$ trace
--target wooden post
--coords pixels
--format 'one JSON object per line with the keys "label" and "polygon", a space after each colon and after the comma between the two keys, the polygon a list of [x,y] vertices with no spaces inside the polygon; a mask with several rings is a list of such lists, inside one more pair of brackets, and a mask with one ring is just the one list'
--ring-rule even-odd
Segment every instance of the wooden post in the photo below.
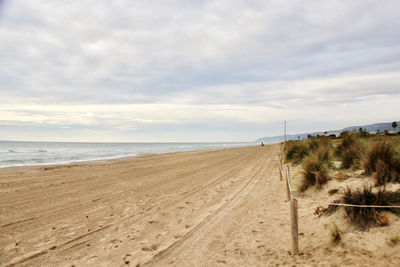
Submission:
{"label": "wooden post", "polygon": [[289,169],[288,165],[286,165],[286,181],[287,197],[288,202],[290,199],[290,180],[289,173],[288,169]]}
{"label": "wooden post", "polygon": [[280,154],[279,159],[279,169],[280,181],[284,180],[283,179],[282,168],[282,158]]}
{"label": "wooden post", "polygon": [[296,198],[294,197],[297,197],[297,191],[291,191],[291,198],[290,203],[291,211],[290,209],[291,221],[291,235],[292,239],[291,243],[292,247],[292,255],[298,255],[299,250],[298,241],[298,202]]}
{"label": "wooden post", "polygon": [[284,143],[286,149],[286,119],[284,122]]}

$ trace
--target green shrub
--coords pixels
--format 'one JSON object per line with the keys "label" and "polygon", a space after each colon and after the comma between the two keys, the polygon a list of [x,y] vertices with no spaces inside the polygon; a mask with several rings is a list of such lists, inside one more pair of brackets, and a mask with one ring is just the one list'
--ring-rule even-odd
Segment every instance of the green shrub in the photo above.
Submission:
{"label": "green shrub", "polygon": [[314,138],[309,139],[308,141],[308,145],[309,149],[313,151],[317,149],[318,149],[319,145],[318,139],[314,137]]}
{"label": "green shrub", "polygon": [[394,152],[393,148],[388,142],[382,141],[375,143],[372,148],[368,154],[367,159],[365,165],[365,170],[366,174],[371,174],[376,171],[376,167],[379,160],[389,163],[393,161],[393,158]]}
{"label": "green shrub", "polygon": [[400,203],[400,189],[396,191],[389,191],[385,192],[387,193],[387,201],[391,203]]}
{"label": "green shrub", "polygon": [[303,169],[302,173],[303,177],[301,183],[299,187],[299,191],[304,192],[308,188],[312,186],[316,185],[317,189],[321,189],[322,185],[326,183],[329,178],[328,174],[329,170],[329,163],[324,159],[319,157],[318,154],[313,154],[304,159],[303,164]]}
{"label": "green shrub", "polygon": [[331,147],[329,141],[328,143],[324,142],[321,142],[318,148],[314,153],[319,160],[327,164],[329,165],[327,166],[331,166]]}
{"label": "green shrub", "polygon": [[287,142],[285,150],[285,160],[288,162],[292,162],[298,164],[302,162],[304,158],[311,154],[317,153],[319,158],[330,163],[331,153],[331,146],[330,139],[326,137],[313,137],[309,139],[302,141],[291,141]]}
{"label": "green shrub", "polygon": [[296,164],[299,164],[303,159],[303,158],[307,156],[309,152],[307,144],[303,141],[290,141],[292,142],[287,142],[285,150],[285,160],[288,162],[292,162]]}
{"label": "green shrub", "polygon": [[335,151],[335,155],[338,156],[342,153],[343,150],[347,148],[352,146],[356,141],[356,136],[353,134],[346,132],[348,133],[343,133],[341,136],[341,140],[340,144],[336,147]]}
{"label": "green shrub", "polygon": [[377,185],[384,185],[391,180],[391,176],[392,176],[390,168],[387,163],[379,159],[377,162],[375,167],[376,171],[374,175],[375,183]]}
{"label": "green shrub", "polygon": [[340,158],[342,163],[341,167],[344,169],[348,169],[351,168],[356,169],[360,167],[361,159],[362,159],[363,151],[360,145],[358,144],[354,144],[354,145],[344,150],[340,156]]}
{"label": "green shrub", "polygon": [[304,159],[302,164],[303,170],[302,172],[303,178],[299,186],[299,190],[302,192],[308,188],[312,186],[316,185],[317,189],[321,189],[323,184],[327,183],[329,176],[329,168],[332,164],[331,163],[331,144],[329,138],[323,137],[313,138],[309,140],[309,148],[312,153]]}
{"label": "green shrub", "polygon": [[400,181],[400,160],[395,157],[395,152],[393,144],[385,141],[380,141],[375,143],[368,154],[367,158],[364,165],[365,173],[369,175],[375,173],[374,177],[376,185],[383,185],[387,182],[396,181]]}
{"label": "green shrub", "polygon": [[[384,190],[380,190],[375,193],[373,192],[371,187],[364,187],[363,189],[359,189],[353,190],[349,188],[346,190],[343,196],[340,200],[335,201],[336,203],[340,203],[356,205],[376,205],[385,206],[398,205],[400,202],[400,193],[396,192],[389,192]],[[344,209],[349,221],[358,227],[363,230],[367,230],[371,226],[375,226],[380,225],[382,216],[379,212],[386,211],[390,211],[397,214],[400,214],[400,210],[392,208],[381,208],[359,207],[349,207],[345,206]],[[329,212],[335,211],[337,208],[331,208]]]}
{"label": "green shrub", "polygon": [[363,150],[362,146],[360,142],[355,134],[349,134],[349,133],[344,135],[340,144],[336,147],[335,151],[335,155],[341,160],[343,169],[356,168],[360,167],[360,163],[363,155]]}

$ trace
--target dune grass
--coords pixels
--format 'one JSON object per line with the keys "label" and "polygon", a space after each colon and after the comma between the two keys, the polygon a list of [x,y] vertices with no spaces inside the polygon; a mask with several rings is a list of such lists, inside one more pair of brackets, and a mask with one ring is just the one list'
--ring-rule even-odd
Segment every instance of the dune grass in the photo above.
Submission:
{"label": "dune grass", "polygon": [[[301,163],[302,169],[302,175],[298,189],[301,193],[312,187],[320,189],[330,180],[330,170],[335,168],[332,163],[335,159],[340,161],[342,171],[337,173],[338,179],[344,180],[350,177],[342,170],[350,169],[354,170],[363,169],[365,175],[373,175],[375,186],[380,186],[390,182],[400,182],[400,140],[399,136],[387,135],[363,135],[356,133],[346,133],[337,139],[330,139],[326,137],[314,137],[301,141],[290,142],[286,150],[286,160],[297,164]],[[330,195],[341,194],[334,202],[343,204],[389,206],[400,205],[400,190],[394,192],[386,191],[386,187],[375,188],[368,186],[358,189],[347,188],[342,194],[336,187],[326,192]],[[325,212],[328,216],[339,208],[343,208],[350,223],[362,230],[367,230],[372,226],[383,226],[390,224],[390,217],[386,212],[388,211],[400,215],[400,209],[388,208],[356,207],[342,207],[331,204]],[[332,242],[340,241],[340,228],[332,226],[329,230],[332,237]]]}
{"label": "dune grass", "polygon": [[298,188],[300,192],[304,192],[306,190],[310,187],[315,185],[317,189],[321,189],[324,184],[326,184],[329,179],[329,168],[327,163],[323,162],[315,156],[310,156],[305,159],[303,166],[303,177],[300,184]]}
{"label": "dune grass", "polygon": [[325,229],[329,230],[331,242],[335,244],[339,243],[341,240],[342,231],[341,230],[336,223],[330,223],[332,224],[327,224],[325,225]]}
{"label": "dune grass", "polygon": [[375,136],[356,133],[347,132],[337,139],[333,139],[325,136],[311,137],[307,140],[287,142],[285,150],[285,160],[294,164],[302,164],[302,179],[298,189],[302,192],[315,185],[319,190],[329,179],[329,173],[331,169],[335,170],[337,168],[332,162],[337,159],[340,163],[340,168],[344,170],[349,169],[353,170],[364,169],[366,175],[373,175],[375,181],[375,185],[384,185],[389,182],[400,182],[400,138],[397,136],[391,136],[379,135]]}
{"label": "dune grass", "polygon": [[388,242],[389,246],[395,246],[399,244],[400,244],[400,235],[394,235],[390,236],[387,240],[387,244]]}
{"label": "dune grass", "polygon": [[[340,203],[356,205],[374,205],[385,206],[400,205],[400,191],[390,192],[383,189],[380,189],[373,193],[372,187],[365,187],[361,189],[355,189],[347,188],[342,197],[334,202],[336,203]],[[350,222],[362,230],[368,230],[372,226],[387,225],[388,221],[385,216],[380,212],[387,211],[400,215],[400,210],[392,208],[382,208],[360,207],[346,207],[344,209],[347,217]],[[337,210],[340,206],[329,206],[327,213],[328,215]]]}
{"label": "dune grass", "polygon": [[359,137],[355,134],[348,133],[343,136],[340,143],[336,148],[334,153],[341,162],[341,167],[344,169],[350,169],[348,168],[357,169],[361,166],[360,165],[364,152],[363,146],[359,140]]}
{"label": "dune grass", "polygon": [[332,165],[332,160],[331,145],[328,138],[323,137],[316,139],[312,139],[308,142],[310,150],[309,155],[304,158],[302,165],[302,179],[298,187],[299,191],[303,192],[310,187],[315,185],[317,189],[321,189],[324,184],[326,184],[329,179],[329,170]]}
{"label": "dune grass", "polygon": [[285,161],[287,162],[291,162],[295,164],[299,164],[309,153],[309,148],[306,142],[307,141],[290,141],[286,143],[285,154]]}
{"label": "dune grass", "polygon": [[335,194],[339,192],[339,189],[335,188],[331,189],[328,191],[328,193],[330,196]]}
{"label": "dune grass", "polygon": [[373,145],[366,158],[364,165],[365,174],[370,175],[374,173],[375,185],[384,185],[388,182],[400,182],[400,159],[396,157],[395,147],[394,147],[393,143],[389,141],[382,140],[377,142]]}

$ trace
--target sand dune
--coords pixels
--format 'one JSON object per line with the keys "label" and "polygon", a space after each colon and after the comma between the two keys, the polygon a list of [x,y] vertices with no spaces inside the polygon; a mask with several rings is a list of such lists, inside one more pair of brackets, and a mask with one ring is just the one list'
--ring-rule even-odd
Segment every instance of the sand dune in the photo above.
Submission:
{"label": "sand dune", "polygon": [[375,254],[371,252],[350,257],[337,257],[338,253],[347,249],[338,247],[331,250],[328,238],[317,237],[324,231],[321,219],[312,215],[312,208],[300,210],[300,220],[307,220],[307,225],[301,226],[300,247],[302,254],[296,257],[290,256],[290,230],[289,203],[285,201],[285,188],[278,175],[278,156],[280,149],[277,144],[263,147],[252,147],[207,151],[176,153],[135,157],[116,160],[64,165],[5,168],[0,170],[0,266],[135,266],[139,265],[160,266],[170,265],[185,266],[259,266],[301,264],[312,265],[339,263],[373,265],[377,263],[391,265],[393,260],[385,260],[382,253]]}

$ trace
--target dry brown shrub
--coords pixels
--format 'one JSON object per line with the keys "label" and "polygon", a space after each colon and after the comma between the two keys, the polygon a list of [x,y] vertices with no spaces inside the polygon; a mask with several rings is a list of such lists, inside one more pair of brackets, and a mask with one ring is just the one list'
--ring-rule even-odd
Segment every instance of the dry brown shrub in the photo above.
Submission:
{"label": "dry brown shrub", "polygon": [[347,180],[349,177],[349,175],[343,172],[340,172],[336,173],[336,179],[339,180]]}
{"label": "dry brown shrub", "polygon": [[390,221],[391,221],[391,217],[387,214],[381,214],[378,218],[378,222],[380,226],[385,226],[389,225]]}

